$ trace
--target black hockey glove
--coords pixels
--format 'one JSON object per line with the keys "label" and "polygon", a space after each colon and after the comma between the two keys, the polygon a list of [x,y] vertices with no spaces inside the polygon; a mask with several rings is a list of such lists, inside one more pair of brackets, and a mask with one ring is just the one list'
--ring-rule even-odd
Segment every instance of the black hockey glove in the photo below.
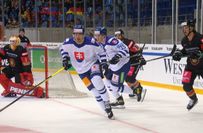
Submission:
{"label": "black hockey glove", "polygon": [[100,68],[102,73],[102,77],[103,79],[105,75],[106,78],[106,74],[108,73],[108,65],[105,61],[105,64],[103,61],[100,65]]}
{"label": "black hockey glove", "polygon": [[106,63],[102,63],[101,65],[102,71],[104,71],[108,70],[108,64]]}
{"label": "black hockey glove", "polygon": [[141,66],[144,65],[146,65],[146,61],[142,56],[139,61]]}
{"label": "black hockey glove", "polygon": [[140,56],[134,57],[132,65],[133,64],[137,64],[135,66],[141,65],[139,66],[146,65],[147,62],[146,61],[142,55],[138,55]]}
{"label": "black hockey glove", "polygon": [[120,61],[121,55],[117,54],[108,62],[111,64],[116,64]]}
{"label": "black hockey glove", "polygon": [[64,57],[63,60],[62,64],[65,70],[67,70],[71,68],[72,66],[70,63],[70,58],[68,57]]}
{"label": "black hockey glove", "polygon": [[172,57],[172,59],[176,61],[180,61],[183,55],[181,51],[179,50],[175,51],[175,52]]}

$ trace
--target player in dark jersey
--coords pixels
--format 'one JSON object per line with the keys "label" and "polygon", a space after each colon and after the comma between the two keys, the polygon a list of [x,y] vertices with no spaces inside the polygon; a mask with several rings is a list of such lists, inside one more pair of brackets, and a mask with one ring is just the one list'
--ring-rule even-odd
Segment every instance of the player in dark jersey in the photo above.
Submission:
{"label": "player in dark jersey", "polygon": [[195,31],[195,20],[190,20],[186,22],[184,22],[181,24],[184,36],[181,42],[182,47],[184,47],[180,50],[178,50],[174,53],[173,58],[173,60],[178,61],[180,61],[182,57],[187,57],[187,63],[184,71],[182,80],[183,88],[187,95],[190,99],[189,104],[188,102],[187,109],[189,110],[191,109],[197,104],[198,100],[194,89],[193,88],[194,81],[197,76],[201,76],[203,79],[203,60],[202,56],[203,48],[203,35]]}
{"label": "player in dark jersey", "polygon": [[[18,36],[11,36],[9,40],[10,44],[6,45],[2,48],[0,50],[0,64],[2,59],[7,59],[8,61],[8,66],[0,66],[2,72],[0,74],[0,84],[3,86],[4,90],[2,94],[0,95],[7,97],[13,97],[17,95],[15,94],[19,94],[21,95],[26,93],[26,92],[34,87],[33,84],[33,76],[31,70],[31,63],[26,49],[20,45],[20,40]],[[37,87],[34,91],[32,91],[28,94],[27,95],[29,96],[44,97],[44,93],[42,88],[41,87]],[[15,78],[15,82],[14,82],[10,79]]]}
{"label": "player in dark jersey", "polygon": [[[122,29],[119,29],[119,30],[115,32],[115,36],[119,39],[125,44],[128,46],[130,54],[130,56],[135,56],[129,59],[131,64],[140,63],[139,65],[131,65],[130,70],[125,80],[127,82],[128,86],[132,88],[132,89],[136,88],[137,101],[143,101],[146,93],[146,89],[143,89],[143,88],[140,83],[136,78],[136,77],[138,73],[139,69],[141,66],[146,64],[146,62],[142,55],[141,49],[139,47],[134,41],[124,37],[124,33]],[[132,94],[129,94],[129,97],[133,97],[136,95]]]}
{"label": "player in dark jersey", "polygon": [[23,47],[26,47],[31,45],[30,40],[29,41],[28,37],[25,36],[25,32],[24,28],[20,28],[19,31],[19,36],[18,37],[20,38],[21,44]]}

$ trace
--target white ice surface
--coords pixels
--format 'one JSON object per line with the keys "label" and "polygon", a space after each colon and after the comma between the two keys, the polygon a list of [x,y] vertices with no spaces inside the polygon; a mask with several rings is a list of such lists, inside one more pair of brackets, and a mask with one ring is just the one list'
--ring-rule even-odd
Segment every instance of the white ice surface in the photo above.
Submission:
{"label": "white ice surface", "polygon": [[[74,80],[81,89],[89,94],[91,96],[84,98],[56,99],[51,98],[49,99],[41,99],[26,97],[21,99],[0,113],[0,132],[13,133],[34,133],[38,132],[43,133],[146,133],[150,132],[155,133],[203,133],[203,96],[198,94],[199,102],[191,111],[186,111],[186,106],[189,100],[183,92],[174,91],[146,86],[144,87],[148,89],[145,101],[141,103],[136,102],[136,99],[129,99],[127,95],[124,95],[126,104],[125,103],[126,109],[117,110],[113,110],[116,118],[116,120],[109,120],[100,109],[95,100],[79,80],[74,78]],[[16,98],[8,98],[0,97],[0,108],[2,108],[14,100]]]}

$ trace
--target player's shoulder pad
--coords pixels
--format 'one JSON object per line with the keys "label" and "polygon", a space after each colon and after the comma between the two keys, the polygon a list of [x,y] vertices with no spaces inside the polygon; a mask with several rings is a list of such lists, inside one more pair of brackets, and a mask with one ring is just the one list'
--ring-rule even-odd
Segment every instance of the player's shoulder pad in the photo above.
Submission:
{"label": "player's shoulder pad", "polygon": [[73,42],[73,38],[66,38],[63,43],[63,45],[66,45],[72,42]]}
{"label": "player's shoulder pad", "polygon": [[4,49],[7,49],[11,47],[9,45],[11,44],[6,44],[4,47]]}
{"label": "player's shoulder pad", "polygon": [[96,42],[94,38],[87,36],[85,36],[84,39],[84,43],[89,43],[87,44],[91,43],[95,43]]}
{"label": "player's shoulder pad", "polygon": [[96,43],[96,42],[95,38],[91,38],[91,43]]}
{"label": "player's shoulder pad", "polygon": [[109,44],[113,45],[117,45],[119,42],[119,40],[114,37],[111,37],[108,41]]}
{"label": "player's shoulder pad", "polygon": [[85,44],[88,45],[98,46],[100,45],[96,42],[95,38],[87,36],[86,38],[85,36]]}

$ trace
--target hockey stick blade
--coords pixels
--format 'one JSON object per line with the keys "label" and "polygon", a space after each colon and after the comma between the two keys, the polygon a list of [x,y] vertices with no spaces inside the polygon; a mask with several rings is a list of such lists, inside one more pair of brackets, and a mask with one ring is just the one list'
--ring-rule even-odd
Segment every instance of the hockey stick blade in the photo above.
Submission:
{"label": "hockey stick blade", "polygon": [[142,103],[144,100],[146,95],[147,89],[143,89],[143,92],[141,93],[143,93],[141,101]]}
{"label": "hockey stick blade", "polygon": [[61,68],[53,74],[48,77],[36,85],[31,89],[25,93],[20,96],[16,99],[1,109],[0,108],[0,112],[1,112],[13,104],[19,100],[27,94],[34,90],[39,86],[45,82],[59,73],[63,70],[64,70],[64,67]]}
{"label": "hockey stick blade", "polygon": [[177,48],[177,45],[175,43],[171,51],[170,56],[172,56],[175,52]]}

